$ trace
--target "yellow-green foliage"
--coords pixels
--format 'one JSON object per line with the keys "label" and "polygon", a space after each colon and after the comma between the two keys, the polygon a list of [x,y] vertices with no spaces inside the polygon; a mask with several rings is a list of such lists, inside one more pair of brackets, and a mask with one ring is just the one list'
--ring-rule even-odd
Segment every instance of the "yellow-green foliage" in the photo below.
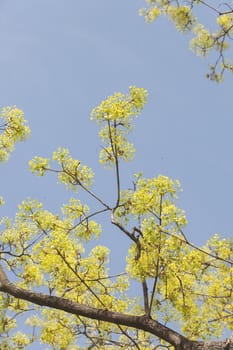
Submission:
{"label": "yellow-green foliage", "polygon": [[112,166],[118,159],[122,159],[126,161],[134,159],[133,158],[135,150],[133,145],[127,140],[127,136],[133,125],[131,124],[132,118],[137,116],[145,105],[147,98],[147,91],[144,89],[131,86],[129,89],[129,94],[127,95],[120,93],[116,93],[103,102],[97,107],[92,110],[91,117],[92,120],[96,120],[99,125],[103,126],[99,133],[100,138],[104,144],[99,155],[101,163]]}
{"label": "yellow-green foliage", "polygon": [[0,114],[1,123],[0,124],[0,129],[2,132],[0,135],[0,161],[4,161],[8,160],[10,154],[14,149],[16,143],[25,139],[29,135],[30,131],[29,127],[27,125],[26,121],[24,117],[23,111],[14,106],[12,107],[4,107]]}
{"label": "yellow-green foliage", "polygon": [[[52,159],[36,157],[29,162],[31,171],[40,176],[50,172],[57,174],[59,181],[75,192],[68,202],[64,203],[58,213],[54,213],[44,208],[42,203],[36,200],[28,199],[22,202],[14,219],[4,218],[1,222],[1,261],[4,268],[9,270],[15,275],[13,279],[20,287],[34,291],[65,298],[75,302],[102,309],[139,315],[146,312],[138,284],[146,284],[149,292],[148,297],[149,310],[151,317],[167,323],[178,324],[184,334],[193,339],[221,336],[223,329],[233,330],[233,270],[232,266],[233,242],[215,235],[202,248],[198,248],[188,241],[184,233],[187,222],[185,213],[177,204],[178,195],[181,190],[180,182],[163,175],[147,178],[141,173],[134,175],[133,187],[124,189],[119,187],[120,179],[119,161],[131,159],[133,146],[127,141],[127,136],[132,127],[132,118],[139,114],[145,104],[147,96],[146,89],[131,87],[128,95],[117,93],[111,96],[92,111],[91,118],[96,120],[101,126],[100,137],[104,145],[100,158],[101,163],[111,165],[115,170],[118,202],[114,207],[91,191],[94,175],[91,169],[72,157],[67,149],[61,148],[54,152]],[[55,349],[85,349],[82,345],[84,335],[87,346],[96,340],[100,349],[112,349],[112,345],[124,349],[137,349],[132,344],[132,337],[142,349],[154,349],[157,341],[154,336],[144,332],[68,314],[62,311],[36,307],[27,302],[0,293],[0,319],[1,349],[23,349],[35,340],[34,330],[29,335],[17,332],[17,315],[27,313],[26,322],[27,326],[39,330],[39,340]],[[101,237],[102,227],[97,220],[99,213],[107,214],[111,222],[119,229],[117,233],[108,226],[106,228],[109,236],[118,234],[119,248],[123,233],[129,240],[125,270],[111,276],[110,252],[107,247],[92,240]],[[77,197],[76,188],[81,189],[101,206],[96,209],[96,202],[91,209]],[[14,141],[24,137],[28,129],[21,131],[21,137],[14,137]],[[7,131],[4,136],[12,142],[12,133]],[[185,11],[176,20],[184,23]],[[222,18],[221,26],[229,20]],[[57,164],[54,168],[49,164],[54,162]],[[170,13],[171,17],[175,17],[175,13]],[[109,189],[114,193],[116,189]]]}
{"label": "yellow-green foliage", "polygon": [[[231,60],[225,57],[225,52],[230,46],[231,40],[231,36],[233,33],[233,13],[231,9],[231,4],[218,2],[220,3],[218,4],[206,1],[189,1],[189,2],[181,0],[173,2],[172,0],[146,0],[146,7],[141,9],[139,12],[140,15],[144,16],[145,20],[150,23],[156,20],[159,16],[164,15],[168,17],[175,25],[180,32],[190,32],[194,35],[190,42],[191,49],[198,55],[204,57],[206,56],[211,52],[217,51],[217,57],[214,64],[210,65],[210,72],[206,75],[210,79],[219,82],[223,80],[224,70],[233,71],[233,64]],[[210,31],[205,25],[205,24],[199,21],[200,9],[201,5],[204,13],[210,12],[210,19],[206,16],[209,24],[213,17],[215,19],[215,23],[213,23],[214,30]]]}
{"label": "yellow-green foliage", "polygon": [[57,173],[59,182],[64,183],[68,189],[76,190],[78,186],[83,186],[88,187],[92,184],[94,175],[91,169],[85,165],[81,165],[80,161],[71,157],[68,149],[59,147],[53,154],[52,160],[57,162],[60,168],[56,169],[52,169],[50,166],[49,158],[39,157],[37,156],[30,160],[29,165],[31,172],[39,176],[44,176],[45,172],[52,171]]}

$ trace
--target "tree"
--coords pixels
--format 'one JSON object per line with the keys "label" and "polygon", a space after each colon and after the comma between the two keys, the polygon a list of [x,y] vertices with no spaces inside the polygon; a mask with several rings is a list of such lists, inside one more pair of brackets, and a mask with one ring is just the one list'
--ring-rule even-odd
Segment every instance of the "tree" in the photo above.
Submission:
{"label": "tree", "polygon": [[[206,76],[211,80],[219,82],[223,80],[224,72],[227,71],[233,72],[233,64],[231,59],[225,56],[226,51],[230,48],[233,32],[233,9],[230,1],[226,1],[222,2],[216,1],[191,0],[185,1],[179,0],[175,1],[167,0],[146,0],[147,6],[140,10],[140,14],[145,17],[146,21],[150,23],[156,20],[160,15],[164,15],[173,21],[176,27],[180,32],[187,33],[193,33],[194,35],[190,42],[191,49],[199,56],[205,57],[212,52],[214,57],[218,57],[212,59],[214,63],[210,65],[209,70]],[[204,13],[204,18],[210,27],[215,29],[210,31],[202,22],[202,18]]]}
{"label": "tree", "polygon": [[[114,203],[109,203],[92,190],[94,174],[90,168],[71,156],[68,149],[60,148],[53,153],[52,160],[37,156],[29,162],[31,171],[40,177],[53,172],[60,182],[76,194],[63,206],[60,214],[49,212],[37,200],[26,200],[22,202],[14,219],[6,218],[2,219],[1,242],[0,293],[1,313],[1,349],[23,349],[36,340],[36,329],[40,329],[39,340],[55,349],[138,349],[174,348],[178,350],[209,349],[233,349],[230,339],[218,341],[213,339],[221,336],[226,329],[233,331],[233,242],[215,235],[202,247],[197,247],[189,241],[185,234],[186,217],[184,211],[178,208],[176,201],[180,188],[179,182],[162,175],[152,178],[145,178],[142,173],[135,174],[131,188],[123,189],[121,185],[120,163],[133,159],[134,147],[128,140],[128,134],[132,130],[133,120],[141,111],[147,100],[147,90],[131,86],[128,94],[116,93],[105,100],[91,112],[91,119],[99,124],[102,147],[100,153],[100,163],[112,170],[116,181]],[[109,272],[109,249],[102,245],[94,245],[89,254],[85,254],[85,247],[93,238],[101,235],[101,226],[96,220],[104,213],[119,232],[119,238],[126,236],[130,244],[124,273],[112,276]],[[14,148],[15,143],[26,138],[30,131],[21,111],[15,107],[2,109],[1,159],[6,160]],[[17,330],[16,318],[25,315],[25,323],[32,328],[31,337]],[[77,198],[76,191],[84,191],[93,201],[93,211]]]}

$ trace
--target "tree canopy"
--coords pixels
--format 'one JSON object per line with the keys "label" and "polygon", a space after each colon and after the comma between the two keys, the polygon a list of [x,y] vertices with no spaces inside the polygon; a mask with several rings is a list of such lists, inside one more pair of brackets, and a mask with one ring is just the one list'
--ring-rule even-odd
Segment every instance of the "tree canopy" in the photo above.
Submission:
{"label": "tree canopy", "polygon": [[[3,218],[1,224],[1,268],[0,272],[1,308],[1,349],[23,348],[35,340],[35,329],[39,328],[39,340],[57,349],[101,348],[150,349],[161,347],[190,348],[204,343],[198,341],[220,337],[225,329],[233,330],[233,308],[232,297],[233,285],[232,266],[233,242],[215,235],[202,247],[196,247],[187,238],[184,232],[186,221],[185,212],[177,206],[176,201],[180,188],[179,182],[163,175],[145,179],[142,173],[134,174],[132,188],[127,189],[121,188],[120,162],[132,160],[134,153],[134,146],[127,138],[132,129],[132,120],[139,115],[147,99],[147,90],[131,86],[128,94],[116,93],[105,100],[91,112],[91,117],[100,127],[99,135],[103,146],[99,155],[100,163],[112,170],[116,180],[114,204],[109,203],[92,191],[94,176],[93,170],[71,156],[68,149],[60,148],[54,152],[51,159],[37,156],[29,162],[31,172],[43,177],[48,173],[55,173],[60,183],[73,190],[74,195],[61,209],[61,213],[52,213],[36,200],[26,200],[21,203],[14,219]],[[110,221],[119,231],[119,241],[124,234],[131,243],[126,259],[125,271],[116,275],[109,274],[109,249],[105,246],[96,244],[87,255],[85,251],[86,244],[101,235],[102,228],[98,221],[98,215],[106,213]],[[6,160],[14,147],[14,143],[25,138],[30,131],[23,117],[23,112],[13,107],[2,110],[1,159]],[[26,314],[31,310],[35,311],[24,322],[32,328],[31,337],[17,330],[17,315]],[[93,210],[77,198],[80,190],[87,193],[98,206]],[[142,293],[135,296],[131,288],[140,284]],[[83,346],[79,345],[83,337],[87,338]]]}
{"label": "tree canopy", "polygon": [[206,75],[208,79],[218,82],[222,81],[225,71],[233,72],[232,52],[230,51],[233,32],[233,12],[232,3],[229,1],[213,1],[191,0],[186,1],[180,0],[175,1],[169,0],[146,0],[147,6],[140,10],[140,14],[145,17],[146,21],[150,23],[155,21],[160,15],[165,15],[173,22],[178,30],[183,33],[192,33],[193,36],[190,41],[190,48],[198,55],[204,57],[211,54],[212,63],[209,68],[209,71]]}
{"label": "tree canopy", "polygon": [[[51,176],[73,193],[68,202],[63,204],[59,212],[52,212],[36,199],[26,199],[20,204],[14,218],[4,217],[1,221],[0,254],[0,348],[4,350],[13,349],[26,349],[39,341],[44,345],[57,350],[100,349],[122,349],[153,350],[159,348],[182,350],[206,349],[233,350],[231,335],[233,328],[233,240],[214,235],[202,246],[195,246],[185,232],[187,221],[185,211],[177,205],[177,199],[182,189],[179,181],[162,174],[156,174],[150,178],[144,176],[143,172],[132,174],[131,186],[124,189],[120,164],[133,160],[135,152],[131,134],[137,117],[139,117],[147,101],[148,93],[143,87],[130,86],[128,92],[118,92],[106,98],[91,112],[90,119],[98,124],[101,147],[98,160],[114,178],[115,186],[109,190],[114,194],[114,201],[110,202],[94,190],[94,170],[71,155],[69,149],[60,146],[49,158],[42,155],[36,156],[28,163],[31,172],[40,177]],[[219,82],[225,70],[229,68],[223,55],[226,40],[230,39],[231,25],[231,10],[223,12],[203,1],[193,1],[184,4],[153,0],[148,2],[148,8],[140,11],[150,23],[161,13],[168,15],[182,31],[194,31],[198,36],[191,42],[199,53],[205,55],[211,49],[217,49],[219,56],[208,77]],[[7,161],[17,142],[24,141],[31,132],[22,110],[13,106],[3,108],[1,114],[0,161]],[[125,269],[112,274],[109,248],[98,241],[106,227],[110,235],[117,232],[119,242],[128,239],[129,248],[125,258]],[[217,14],[218,34],[212,34],[198,24],[193,12],[197,5],[201,5]],[[92,205],[87,205],[79,196],[80,192],[85,193]],[[0,204],[4,205],[4,200],[1,196]],[[224,340],[226,333],[230,338]]]}

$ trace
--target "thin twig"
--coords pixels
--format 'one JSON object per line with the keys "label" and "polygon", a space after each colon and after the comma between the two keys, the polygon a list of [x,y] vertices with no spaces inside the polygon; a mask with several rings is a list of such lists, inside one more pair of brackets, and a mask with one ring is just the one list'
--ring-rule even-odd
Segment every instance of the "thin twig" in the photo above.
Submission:
{"label": "thin twig", "polygon": [[[150,303],[149,310],[150,314],[152,310],[153,301],[155,293],[158,280],[159,274],[160,257],[161,245],[161,229],[159,232],[159,238],[157,255],[156,268],[154,281],[153,286]],[[164,196],[160,195],[160,206],[159,221],[159,225],[161,228],[162,224],[162,213],[163,197]]]}
{"label": "thin twig", "polygon": [[231,265],[233,265],[233,261],[222,258],[221,257],[208,252],[203,249],[200,248],[196,246],[192,243],[178,236],[173,233],[170,233],[164,230],[161,230],[161,232],[162,232],[169,236],[173,237],[177,239],[183,243],[184,243],[190,246],[196,250],[200,251],[200,252],[213,258],[217,260],[218,260],[222,261]]}

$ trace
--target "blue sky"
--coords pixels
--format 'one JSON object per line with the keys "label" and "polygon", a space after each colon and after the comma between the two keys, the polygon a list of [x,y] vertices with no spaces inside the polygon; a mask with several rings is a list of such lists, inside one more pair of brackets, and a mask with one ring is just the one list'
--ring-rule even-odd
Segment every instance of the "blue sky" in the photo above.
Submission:
{"label": "blue sky", "polygon": [[[137,149],[135,161],[123,166],[124,185],[130,186],[132,174],[142,170],[147,177],[163,174],[180,181],[184,190],[179,201],[181,207],[186,211],[189,224],[185,232],[190,240],[197,244],[203,244],[216,231],[226,237],[232,237],[233,162],[232,157],[232,76],[227,75],[223,84],[211,83],[204,77],[209,61],[198,58],[188,48],[189,37],[178,33],[168,20],[162,19],[148,26],[137,12],[145,3],[141,0],[96,1],[58,0],[0,0],[0,86],[1,106],[16,105],[23,110],[32,130],[32,135],[27,141],[19,145],[7,164],[1,165],[0,180],[1,185],[0,194],[5,197],[6,205],[0,209],[0,214],[12,216],[23,199],[30,197],[44,201],[47,208],[57,212],[60,205],[67,201],[71,193],[58,186],[55,177],[37,178],[28,171],[28,161],[36,155],[48,156],[59,146],[69,147],[72,155],[93,168],[96,174],[95,189],[110,199],[113,185],[109,171],[103,170],[98,163],[99,141],[97,136],[98,128],[89,119],[90,110],[115,91],[127,92],[130,84],[149,89],[149,100],[142,114],[137,120],[131,137]],[[118,252],[123,243],[108,231],[106,241],[112,248],[116,245]]]}

